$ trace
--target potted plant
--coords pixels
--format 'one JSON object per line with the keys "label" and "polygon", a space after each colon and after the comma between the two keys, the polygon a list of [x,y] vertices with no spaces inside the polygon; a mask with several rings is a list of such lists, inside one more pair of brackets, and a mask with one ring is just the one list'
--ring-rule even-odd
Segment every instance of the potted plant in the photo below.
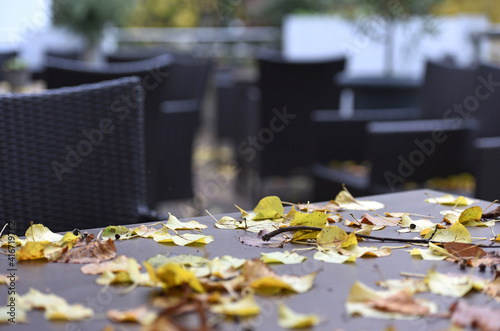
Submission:
{"label": "potted plant", "polygon": [[3,76],[5,80],[9,83],[13,90],[19,89],[20,87],[24,86],[28,83],[30,76],[29,68],[26,62],[22,58],[16,57],[12,57],[5,62],[3,68]]}
{"label": "potted plant", "polygon": [[67,1],[62,2],[54,0],[52,4],[52,16],[54,25],[64,27],[76,34],[84,38],[86,43],[85,50],[84,59],[89,62],[97,62],[99,47],[105,27],[109,25],[120,25],[126,20],[135,3],[135,0],[89,0]]}

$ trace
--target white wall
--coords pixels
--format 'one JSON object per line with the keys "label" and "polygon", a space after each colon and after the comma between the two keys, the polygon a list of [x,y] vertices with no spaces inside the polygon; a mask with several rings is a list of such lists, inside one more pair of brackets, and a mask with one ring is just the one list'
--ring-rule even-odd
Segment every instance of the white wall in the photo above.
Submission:
{"label": "white wall", "polygon": [[[379,75],[383,73],[383,44],[369,38],[357,29],[354,24],[338,16],[326,15],[291,15],[285,19],[283,27],[283,49],[286,56],[292,59],[312,59],[340,55],[348,56],[347,73],[353,76],[374,74]],[[396,30],[395,39],[396,48],[394,66],[395,74],[409,76],[420,77],[422,73],[425,59],[429,58],[434,59],[440,58],[447,54],[453,55],[460,64],[470,64],[474,59],[474,52],[472,43],[469,36],[473,32],[484,31],[490,27],[488,20],[482,16],[477,16],[459,15],[461,16],[439,17],[435,21],[438,33],[434,35],[423,35],[418,43],[411,37],[411,32],[417,31],[420,23],[417,19],[409,23],[404,30],[400,24]],[[374,30],[382,25],[373,24],[370,25]]]}

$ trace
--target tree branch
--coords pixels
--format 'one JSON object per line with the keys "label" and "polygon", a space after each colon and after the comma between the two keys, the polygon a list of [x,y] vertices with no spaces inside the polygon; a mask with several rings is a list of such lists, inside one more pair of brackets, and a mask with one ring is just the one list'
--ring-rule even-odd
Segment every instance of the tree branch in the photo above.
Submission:
{"label": "tree branch", "polygon": [[[357,234],[356,232],[356,236],[365,239],[377,240],[383,242],[395,242],[412,243],[427,244],[431,242],[437,244],[443,244],[446,242],[433,241],[429,239],[410,239],[398,238],[378,237],[369,235]],[[283,227],[273,231],[266,234],[261,237],[263,241],[269,241],[273,237],[284,232],[305,230],[316,231],[320,231],[324,228],[320,227],[306,226],[289,226],[287,227]],[[494,245],[492,244],[488,245],[484,245],[478,244],[474,246],[485,248],[500,248],[500,245]],[[352,232],[346,231],[347,235]]]}

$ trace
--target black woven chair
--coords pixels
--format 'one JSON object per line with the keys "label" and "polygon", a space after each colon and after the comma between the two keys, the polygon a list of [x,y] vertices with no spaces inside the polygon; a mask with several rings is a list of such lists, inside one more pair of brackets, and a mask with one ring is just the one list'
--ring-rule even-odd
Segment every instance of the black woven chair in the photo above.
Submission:
{"label": "black woven chair", "polygon": [[316,109],[338,109],[340,96],[340,90],[334,83],[334,76],[343,70],[346,62],[345,58],[336,58],[307,62],[290,61],[283,58],[278,54],[261,54],[258,58],[260,77],[259,85],[261,92],[261,102],[259,124],[255,133],[257,141],[257,146],[251,147],[251,143],[247,142],[247,146],[240,146],[239,152],[247,155],[250,162],[251,150],[259,156],[260,164],[258,172],[261,177],[277,175],[285,176],[303,172],[307,173],[313,154],[310,149],[314,141],[310,118],[311,112]]}
{"label": "black woven chair", "polygon": [[132,75],[140,77],[142,86],[145,91],[145,129],[148,206],[153,209],[158,200],[157,185],[159,166],[158,157],[161,145],[159,121],[160,117],[160,104],[165,100],[166,86],[168,80],[173,59],[168,55],[163,55],[146,60],[111,64],[106,64],[96,67],[89,67],[86,63],[61,59],[49,58],[45,68],[48,88],[56,88],[66,86],[72,86],[103,81]]}
{"label": "black woven chair", "polygon": [[159,158],[160,169],[157,182],[157,202],[167,200],[190,199],[194,198],[193,174],[192,169],[193,143],[200,124],[200,114],[206,86],[209,78],[212,65],[210,60],[186,59],[182,60],[176,59],[172,65],[171,72],[165,91],[165,101],[161,102],[159,123],[160,131],[158,136],[162,143]]}
{"label": "black woven chair", "polygon": [[[16,221],[16,234],[23,234],[31,222],[44,224],[54,231],[62,231],[140,222],[153,216],[146,207],[145,165],[144,160],[144,124],[143,95],[139,78],[129,77],[100,83],[52,90],[39,94],[7,95],[0,96],[0,183],[0,218],[5,221]],[[134,101],[134,106],[126,105],[124,95]]]}
{"label": "black woven chair", "polygon": [[367,174],[355,174],[345,170],[335,170],[323,164],[314,164],[313,169],[315,181],[315,199],[322,200],[332,199],[341,188],[344,183],[354,195],[364,195],[386,193],[404,190],[406,184],[421,186],[428,180],[436,176],[443,176],[465,172],[472,172],[473,165],[470,159],[472,144],[472,134],[475,127],[475,121],[465,121],[458,126],[453,122],[442,120],[417,120],[419,121],[381,122],[370,122],[366,128],[366,144],[364,148],[365,155],[364,160],[369,161],[371,168]]}

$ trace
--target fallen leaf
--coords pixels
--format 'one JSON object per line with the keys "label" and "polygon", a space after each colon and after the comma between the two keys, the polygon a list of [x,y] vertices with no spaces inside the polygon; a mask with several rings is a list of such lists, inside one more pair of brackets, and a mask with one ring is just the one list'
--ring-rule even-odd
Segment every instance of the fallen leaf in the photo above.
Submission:
{"label": "fallen leaf", "polygon": [[375,201],[357,200],[349,193],[344,186],[344,189],[338,193],[334,201],[338,204],[341,209],[348,210],[369,210],[374,211],[385,207],[383,204]]}
{"label": "fallen leaf", "polygon": [[151,325],[155,321],[158,316],[156,312],[149,310],[146,306],[142,306],[133,309],[125,310],[111,309],[106,312],[106,316],[111,320],[115,322],[134,322],[143,325]]}
{"label": "fallen leaf", "polygon": [[392,291],[399,291],[403,290],[408,291],[412,293],[421,293],[428,292],[429,290],[426,284],[424,279],[406,278],[402,279],[392,279],[380,281],[376,283],[377,285],[388,289]]}
{"label": "fallen leaf", "polygon": [[180,222],[177,217],[173,216],[174,215],[168,214],[170,215],[165,227],[172,230],[199,230],[207,228],[207,226],[196,221],[192,220],[188,222]]}
{"label": "fallen leaf", "polygon": [[275,236],[271,238],[267,241],[262,240],[263,235],[269,233],[269,231],[265,229],[259,232],[257,236],[244,236],[238,237],[241,243],[251,246],[259,247],[272,248],[283,248],[286,241],[283,237]]}
{"label": "fallen leaf", "polygon": [[160,280],[164,288],[167,289],[185,284],[187,284],[194,290],[201,293],[206,292],[202,286],[196,276],[190,271],[182,267],[182,265],[174,263],[168,263],[161,266],[156,269],[156,276],[158,280]]}
{"label": "fallen leaf", "polygon": [[494,279],[489,283],[486,286],[483,290],[483,293],[487,294],[490,298],[494,298],[497,302],[500,302],[500,271],[497,271]]}
{"label": "fallen leaf", "polygon": [[291,253],[288,251],[283,252],[261,253],[261,260],[266,263],[273,263],[292,264],[296,264],[301,263],[306,260],[306,257],[300,255],[296,253]]}
{"label": "fallen leaf", "polygon": [[18,323],[26,323],[28,322],[27,317],[27,313],[24,309],[18,308],[17,307],[15,313],[10,311],[10,307],[9,307],[5,304],[3,304],[0,308],[0,324],[5,324],[10,323],[12,322],[8,320],[15,317],[15,322]]}
{"label": "fallen leaf", "polygon": [[450,194],[446,194],[441,197],[435,197],[424,200],[429,203],[445,205],[458,206],[467,206],[472,204],[476,201],[475,200],[461,196],[456,197]]}
{"label": "fallen leaf", "polygon": [[168,232],[167,228],[162,228],[164,229],[159,230],[153,234],[153,240],[160,243],[173,243],[179,246],[184,246],[194,244],[206,244],[210,243],[214,241],[213,237],[201,234],[196,234],[188,233],[180,235],[181,234],[175,234],[173,235]]}
{"label": "fallen leaf", "polygon": [[278,304],[278,324],[281,328],[294,329],[310,328],[316,326],[320,321],[320,316],[313,314],[303,314],[296,312],[292,310],[284,304]]}
{"label": "fallen leaf", "polygon": [[124,271],[124,273],[127,269],[128,257],[124,255],[117,256],[113,261],[109,261],[97,263],[93,263],[87,264],[81,267],[81,271],[83,274],[94,275],[101,274],[107,271],[115,272]]}
{"label": "fallen leaf", "polygon": [[222,314],[230,316],[239,316],[243,317],[256,315],[260,313],[260,307],[256,303],[253,294],[249,294],[244,297],[236,301],[226,300],[222,303],[217,305],[212,305],[210,308],[213,313]]}
{"label": "fallen leaf", "polygon": [[433,229],[437,226],[439,226],[439,225],[427,219],[423,219],[415,220],[411,219],[409,215],[405,214],[401,219],[401,223],[399,224],[407,231],[399,230],[397,231],[400,232],[420,232],[424,230],[425,229]]}
{"label": "fallen leaf", "polygon": [[31,226],[26,230],[25,234],[27,241],[43,241],[56,242],[60,241],[63,237],[62,235],[54,233],[48,228],[42,224],[31,224]]}
{"label": "fallen leaf", "polygon": [[304,276],[286,275],[278,275],[267,265],[258,259],[246,261],[242,268],[241,273],[249,287],[261,294],[274,295],[288,292],[303,293],[311,289],[317,272],[312,273]]}
{"label": "fallen leaf", "polygon": [[157,231],[158,231],[158,229],[152,226],[147,226],[142,224],[135,228],[133,230],[133,234],[137,235],[144,238],[153,238],[154,233]]}
{"label": "fallen leaf", "polygon": [[47,320],[72,321],[79,321],[83,320],[88,319],[94,316],[94,313],[92,309],[84,306],[80,304],[74,304],[72,305],[68,305],[54,306],[46,309],[44,316]]}
{"label": "fallen leaf", "polygon": [[354,232],[352,232],[348,235],[345,231],[337,226],[326,226],[318,233],[317,238],[317,245],[324,247],[348,247],[352,245],[357,245],[358,241],[357,242],[356,236]]}
{"label": "fallen leaf", "polygon": [[324,262],[341,264],[347,262],[355,262],[357,256],[355,255],[350,256],[348,255],[343,255],[336,251],[326,250],[322,250],[324,251],[319,251],[314,254],[314,259]]}
{"label": "fallen leaf", "polygon": [[17,261],[21,261],[41,259],[48,259],[46,260],[57,259],[63,252],[63,248],[56,244],[52,242],[48,241],[27,241],[26,244],[15,252],[15,256]]}
{"label": "fallen leaf", "polygon": [[112,259],[116,256],[116,249],[113,240],[109,239],[106,241],[101,242],[97,241],[92,241],[86,244],[85,246],[75,247],[63,253],[55,262],[64,263],[96,263],[101,262]]}
{"label": "fallen leaf", "polygon": [[[316,211],[310,214],[298,212],[295,214],[294,219],[290,222],[290,226],[302,226],[323,227],[328,224],[328,215],[321,212]],[[292,239],[295,240],[316,239],[319,231],[300,230],[295,232]]]}
{"label": "fallen leaf", "polygon": [[446,250],[455,257],[459,259],[464,258],[462,259],[473,258],[481,258],[486,256],[486,252],[481,248],[471,244],[455,242],[448,242],[443,245]]}
{"label": "fallen leaf", "polygon": [[455,325],[462,327],[470,327],[482,331],[491,331],[500,330],[500,309],[496,309],[490,306],[475,306],[469,305],[465,300],[459,300],[459,301],[450,306],[451,318],[451,322]]}
{"label": "fallen leaf", "polygon": [[473,289],[477,289],[482,290],[485,286],[486,282],[484,279],[474,278],[467,275],[461,275],[443,274],[433,270],[430,270],[425,279],[430,291],[435,294],[453,297],[462,297]]}
{"label": "fallen leaf", "polygon": [[434,232],[430,232],[425,235],[425,239],[429,239],[436,242],[456,242],[471,243],[471,238],[470,234],[465,227],[465,226],[458,222],[452,224],[449,228],[443,229],[438,229]]}
{"label": "fallen leaf", "polygon": [[20,239],[17,235],[11,234],[6,234],[0,237],[0,247],[17,246],[23,246],[27,241],[27,239]]}
{"label": "fallen leaf", "polygon": [[282,218],[284,213],[284,209],[281,201],[279,197],[275,196],[269,196],[260,200],[256,207],[255,207],[253,211],[256,215],[251,219],[255,220],[272,219]]}
{"label": "fallen leaf", "polygon": [[447,255],[444,255],[434,250],[418,248],[412,248],[414,249],[409,252],[413,256],[418,256],[425,260],[438,261],[439,261],[443,260],[447,258]]}
{"label": "fallen leaf", "polygon": [[310,213],[314,211],[327,212],[331,213],[335,212],[339,209],[339,205],[333,200],[330,200],[330,201],[323,205],[306,203],[302,204],[296,204],[297,208],[301,211],[306,211],[304,212]]}
{"label": "fallen leaf", "polygon": [[102,235],[101,234],[103,240],[109,240],[107,239],[116,240],[126,240],[131,238],[134,234],[134,229],[128,229],[127,227],[123,226],[108,226],[103,230]]}
{"label": "fallen leaf", "polygon": [[483,213],[482,217],[484,218],[491,219],[495,219],[500,217],[500,206],[497,206],[493,211],[489,212]]}
{"label": "fallen leaf", "polygon": [[367,212],[360,217],[362,218],[361,223],[365,223],[373,225],[390,226],[394,226],[398,225],[401,221],[400,219],[396,218],[387,218],[377,217],[370,215]]}
{"label": "fallen leaf", "polygon": [[389,291],[375,291],[358,281],[356,281],[351,288],[346,303],[346,310],[351,315],[360,315],[366,317],[394,319],[414,319],[437,312],[437,305],[428,301],[413,298],[410,292],[404,291],[395,292]]}

